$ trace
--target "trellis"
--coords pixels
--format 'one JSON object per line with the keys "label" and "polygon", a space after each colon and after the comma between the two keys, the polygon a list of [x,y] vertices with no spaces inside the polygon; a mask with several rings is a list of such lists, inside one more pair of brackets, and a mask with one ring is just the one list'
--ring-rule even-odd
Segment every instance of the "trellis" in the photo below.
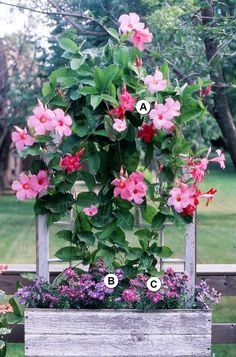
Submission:
{"label": "trellis", "polygon": [[[193,301],[196,279],[196,218],[194,214],[193,223],[187,224],[185,233],[184,254],[183,259],[178,259],[160,258],[159,267],[162,271],[164,264],[183,263],[184,265],[184,270],[189,277],[188,286],[189,296],[188,303],[190,307]],[[49,259],[49,229],[47,223],[47,215],[38,215],[36,223],[36,268],[37,276],[49,281],[50,276],[49,271],[49,264],[52,262],[58,262],[61,260],[57,258]],[[164,247],[165,241],[165,227],[171,225],[168,223],[164,224],[160,232],[160,245]],[[68,221],[61,221],[54,224],[57,224],[71,226],[73,223],[73,217],[71,212],[70,216]],[[136,210],[136,222],[137,226],[140,225],[139,210]]]}

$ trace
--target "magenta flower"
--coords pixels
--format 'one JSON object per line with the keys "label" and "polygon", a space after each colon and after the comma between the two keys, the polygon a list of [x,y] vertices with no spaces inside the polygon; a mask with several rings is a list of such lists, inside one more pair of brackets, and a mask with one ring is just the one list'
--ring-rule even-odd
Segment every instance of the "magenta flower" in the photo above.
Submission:
{"label": "magenta flower", "polygon": [[134,288],[127,289],[122,292],[122,297],[125,302],[136,302],[140,300],[140,296],[136,289],[136,288],[132,287]]}
{"label": "magenta flower", "polygon": [[125,110],[130,111],[134,111],[134,105],[136,101],[136,98],[133,98],[129,92],[127,91],[125,86],[124,85],[122,92],[121,96],[120,94],[120,99],[121,107]]}
{"label": "magenta flower", "polygon": [[125,178],[122,176],[118,179],[113,180],[111,184],[115,186],[116,186],[114,190],[114,196],[116,197],[120,196],[122,199],[130,201],[134,201],[135,203],[139,204],[143,202],[143,198],[146,194],[147,190],[147,186],[144,182],[144,174],[140,172],[136,172],[132,173],[129,178]]}
{"label": "magenta flower", "polygon": [[131,13],[127,14],[124,14],[119,17],[118,21],[120,24],[120,28],[119,26],[120,31],[124,33],[125,34],[132,31],[139,25],[140,17],[135,13]]}
{"label": "magenta flower", "polygon": [[19,151],[23,150],[25,146],[31,146],[33,145],[35,141],[33,137],[27,133],[27,128],[22,129],[17,126],[14,126],[15,130],[12,134],[12,140],[14,143],[16,147]]}
{"label": "magenta flower", "polygon": [[131,41],[135,47],[142,51],[144,50],[144,47],[145,43],[150,43],[152,40],[152,32],[151,34],[148,28],[144,28],[144,24],[140,23],[139,29],[135,29],[134,31],[134,35],[131,37]]}
{"label": "magenta flower", "polygon": [[129,181],[125,177],[121,176],[119,177],[121,178],[114,179],[111,183],[112,185],[116,186],[114,190],[114,197],[118,197],[119,196],[123,199],[125,200],[129,198],[130,194],[130,193],[127,189],[127,185]]}
{"label": "magenta flower", "polygon": [[224,169],[225,169],[225,156],[222,152],[221,150],[217,149],[216,152],[217,153],[217,157],[214,158],[209,160],[211,162],[215,162],[219,163],[221,168]]}
{"label": "magenta flower", "polygon": [[173,188],[170,192],[170,196],[167,202],[169,206],[174,208],[176,212],[181,213],[188,205],[192,205],[194,206],[196,202],[195,203],[196,195],[197,195],[196,188],[193,186],[188,186],[187,184],[181,183],[179,188],[177,187]]}
{"label": "magenta flower", "polygon": [[37,187],[38,189],[38,180],[36,175],[31,175],[27,176],[26,174],[22,173],[21,172],[19,180],[15,180],[12,185],[12,189],[16,192],[16,196],[19,200],[23,201],[23,200],[36,198],[36,197],[38,193]]}
{"label": "magenta flower", "polygon": [[38,105],[33,111],[33,115],[28,118],[28,125],[31,129],[32,127],[38,135],[45,135],[48,131],[52,131],[54,129],[53,122],[54,118],[55,120],[55,115],[53,111],[49,109],[48,109],[42,105]]}
{"label": "magenta flower", "polygon": [[154,76],[150,75],[146,76],[144,82],[148,87],[149,91],[152,93],[165,90],[167,86],[167,80],[165,80],[164,81],[162,72],[159,71],[158,66],[155,71],[155,72]]}
{"label": "magenta flower", "polygon": [[65,115],[64,111],[60,109],[55,109],[54,111],[55,117],[52,122],[55,129],[55,131],[58,135],[62,137],[65,136],[70,136],[71,134],[71,130],[72,120],[70,116],[69,115]]}
{"label": "magenta flower", "polygon": [[49,180],[47,175],[47,171],[45,170],[40,170],[37,175],[37,191],[40,192],[47,189],[49,185]]}
{"label": "magenta flower", "polygon": [[114,119],[113,129],[114,129],[119,132],[124,132],[122,131],[126,130],[127,126],[126,121],[121,119],[115,118],[117,119]]}
{"label": "magenta flower", "polygon": [[71,154],[67,154],[61,159],[60,166],[64,169],[71,173],[82,168],[82,163],[81,165],[80,160],[84,153],[85,149],[83,148],[77,153],[73,156]]}
{"label": "magenta flower", "polygon": [[83,209],[83,212],[88,216],[93,216],[97,214],[98,212],[98,210],[96,206],[94,205],[89,206],[91,207],[87,207]]}

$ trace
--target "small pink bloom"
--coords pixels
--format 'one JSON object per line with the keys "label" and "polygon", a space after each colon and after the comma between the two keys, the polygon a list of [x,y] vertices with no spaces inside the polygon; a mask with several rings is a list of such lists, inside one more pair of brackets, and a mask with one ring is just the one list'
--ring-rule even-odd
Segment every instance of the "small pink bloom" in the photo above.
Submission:
{"label": "small pink bloom", "polygon": [[140,296],[136,289],[136,288],[132,287],[134,288],[127,289],[122,292],[122,297],[124,301],[129,302],[136,302],[140,300]]}
{"label": "small pink bloom", "polygon": [[5,265],[0,264],[0,275],[6,271],[7,271],[8,267],[9,266]]}
{"label": "small pink bloom", "polygon": [[114,120],[113,129],[114,129],[119,132],[123,132],[125,129],[126,131],[127,125],[125,120],[122,120],[117,118],[115,119]]}
{"label": "small pink bloom", "polygon": [[119,196],[123,199],[125,200],[129,198],[130,194],[130,193],[127,189],[128,179],[127,179],[121,175],[120,178],[114,179],[111,183],[114,187],[115,185],[114,193],[114,197],[118,197]]}
{"label": "small pink bloom", "polygon": [[83,147],[78,153],[73,156],[71,154],[67,154],[61,159],[60,166],[64,169],[71,173],[82,168],[82,164],[80,163],[80,159],[84,153],[85,149]]}
{"label": "small pink bloom", "polygon": [[180,103],[177,99],[176,101],[174,100],[170,97],[168,97],[167,99],[166,97],[165,103],[165,107],[168,113],[173,117],[181,116],[180,115],[180,111],[179,113],[180,107]]}
{"label": "small pink bloom", "polygon": [[40,192],[47,189],[49,184],[49,180],[47,175],[47,171],[44,170],[40,170],[37,175],[37,191]]}
{"label": "small pink bloom", "polygon": [[153,120],[153,124],[156,129],[162,129],[166,131],[170,131],[174,124],[172,122],[172,114],[166,110],[166,108],[164,104],[159,104],[155,103],[154,109],[151,110],[149,114],[149,118],[152,120]]}
{"label": "small pink bloom", "polygon": [[144,28],[144,24],[143,23],[143,28],[138,29],[140,30],[135,29],[134,31],[134,35],[131,37],[131,41],[135,47],[142,51],[144,50],[144,47],[145,43],[150,43],[152,40],[152,32],[151,34],[148,28]]}
{"label": "small pink bloom", "polygon": [[211,162],[215,162],[219,163],[221,168],[224,169],[225,169],[225,156],[222,152],[221,150],[217,149],[216,152],[217,153],[217,157],[214,158],[209,160]]}
{"label": "small pink bloom", "polygon": [[12,134],[12,140],[14,143],[18,151],[19,150],[23,150],[25,146],[31,146],[33,145],[35,141],[33,137],[27,133],[27,128],[22,129],[17,126],[14,126],[15,130]]}
{"label": "small pink bloom", "polygon": [[167,86],[167,80],[165,80],[164,81],[162,72],[159,71],[157,66],[154,76],[150,75],[146,76],[144,82],[148,87],[149,91],[152,93],[165,90]]}
{"label": "small pink bloom", "polygon": [[23,201],[23,200],[36,198],[36,197],[38,193],[37,186],[38,188],[38,180],[36,175],[31,175],[27,176],[26,174],[22,173],[21,172],[19,180],[15,180],[12,185],[12,190],[16,191],[16,195],[18,199]]}
{"label": "small pink bloom", "polygon": [[55,120],[55,115],[53,111],[49,109],[48,109],[42,105],[37,106],[33,111],[33,115],[28,118],[28,126],[35,129],[36,134],[41,135],[45,135],[48,131],[52,131],[54,129],[53,122],[54,118]]}
{"label": "small pink bloom", "polygon": [[130,179],[128,184],[127,187],[128,191],[130,192],[130,196],[128,197],[128,201],[133,201],[137,204],[141,204],[143,201],[143,197],[147,196],[146,195],[147,189],[147,185],[143,182],[137,182],[137,184],[134,180]]}
{"label": "small pink bloom", "polygon": [[124,87],[120,96],[121,107],[125,109],[123,110],[134,111],[134,105],[136,101],[136,98],[133,98],[129,92],[127,91],[125,87]]}
{"label": "small pink bloom", "polygon": [[184,209],[190,205],[195,205],[196,201],[196,194],[197,194],[196,190],[194,186],[189,186],[186,184],[182,183],[181,182],[180,187],[176,187],[171,190],[170,192],[170,196],[167,202],[169,206],[174,208],[176,212],[180,213],[184,211]]}
{"label": "small pink bloom", "polygon": [[120,28],[119,26],[120,31],[124,33],[125,34],[134,30],[135,27],[138,26],[140,19],[140,17],[135,13],[130,13],[128,14],[124,14],[119,17],[118,21],[120,24]]}
{"label": "small pink bloom", "polygon": [[0,307],[0,316],[1,314],[6,315],[8,313],[12,313],[13,311],[13,309],[11,305],[9,304],[1,304]]}
{"label": "small pink bloom", "polygon": [[98,212],[98,210],[96,206],[94,205],[89,206],[91,207],[87,207],[83,209],[83,212],[88,216],[93,216],[97,214]]}
{"label": "small pink bloom", "polygon": [[55,117],[52,122],[54,126],[55,130],[55,131],[58,135],[62,137],[65,136],[70,136],[71,134],[71,130],[72,120],[70,116],[69,115],[65,115],[64,111],[60,109],[55,109],[54,111]]}

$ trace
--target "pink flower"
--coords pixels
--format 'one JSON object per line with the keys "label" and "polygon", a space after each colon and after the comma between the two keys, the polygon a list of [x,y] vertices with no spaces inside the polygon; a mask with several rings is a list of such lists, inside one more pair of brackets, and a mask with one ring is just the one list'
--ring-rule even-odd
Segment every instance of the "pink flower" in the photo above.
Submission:
{"label": "pink flower", "polygon": [[44,170],[40,170],[37,175],[37,191],[40,192],[47,189],[49,185],[49,180],[47,175],[47,171]]}
{"label": "pink flower", "polygon": [[134,46],[141,50],[144,50],[144,44],[146,43],[150,43],[152,40],[152,35],[149,30],[149,29],[145,27],[144,23],[138,21],[140,21],[140,20],[139,16],[135,13],[130,13],[129,15],[125,14],[121,15],[118,21],[119,21],[120,25],[120,31],[126,34],[130,32],[134,32],[131,38],[131,42],[132,42]]}
{"label": "pink flower", "polygon": [[114,197],[116,197],[120,196],[122,199],[127,200],[129,198],[130,194],[130,193],[127,189],[127,185],[129,181],[125,177],[121,176],[119,177],[121,178],[114,179],[111,183],[114,187],[115,185],[114,193]]}
{"label": "pink flower", "polygon": [[167,110],[164,104],[159,104],[155,103],[154,109],[151,110],[149,114],[149,117],[152,121],[153,119],[153,124],[156,129],[162,129],[169,133],[170,132],[172,131],[175,126],[174,125],[172,121],[172,113],[167,111]]}
{"label": "pink flower", "polygon": [[215,162],[219,163],[221,168],[224,169],[225,169],[225,156],[222,152],[221,150],[217,149],[216,152],[218,156],[214,158],[209,160],[211,162]]}
{"label": "pink flower", "polygon": [[67,154],[61,159],[60,166],[64,169],[71,173],[82,168],[82,164],[80,163],[80,159],[84,153],[85,149],[83,147],[78,153],[73,156],[71,154]]}
{"label": "pink flower", "polygon": [[11,305],[9,304],[1,304],[0,307],[0,315],[2,314],[4,315],[8,313],[12,313],[13,311],[13,309]]}
{"label": "pink flower", "polygon": [[180,111],[179,113],[180,107],[180,102],[178,100],[174,101],[171,97],[167,97],[169,98],[166,98],[165,103],[165,107],[168,113],[173,117],[181,116],[180,115]]}
{"label": "pink flower", "polygon": [[5,265],[0,264],[0,275],[6,271],[7,271],[8,267],[9,266]]}
{"label": "pink flower", "polygon": [[31,146],[33,145],[35,141],[33,137],[27,133],[27,128],[22,129],[17,126],[14,126],[15,130],[12,134],[12,140],[14,143],[18,151],[19,150],[23,150],[25,146]]}
{"label": "pink flower", "polygon": [[180,213],[184,211],[184,210],[187,206],[191,205],[195,206],[196,203],[195,198],[196,200],[196,189],[193,185],[189,187],[187,184],[182,183],[181,182],[180,187],[176,187],[171,190],[170,192],[170,196],[167,202],[169,206],[174,208],[176,212]]}
{"label": "pink flower", "polygon": [[91,207],[87,207],[83,209],[83,212],[88,216],[93,216],[97,214],[98,212],[98,210],[96,206],[94,205],[89,206]]}
{"label": "pink flower", "polygon": [[71,134],[71,130],[72,120],[70,116],[69,115],[65,115],[64,111],[60,109],[55,109],[54,111],[55,117],[53,120],[53,124],[55,128],[55,132],[60,136],[62,137],[65,136],[70,136]]}
{"label": "pink flower", "polygon": [[43,107],[43,105],[40,105],[33,110],[33,115],[28,118],[28,126],[35,129],[36,134],[41,135],[45,135],[48,131],[52,131],[54,129],[53,122],[54,118],[55,120],[55,116],[54,112],[49,109]]}
{"label": "pink flower", "polygon": [[134,288],[127,289],[122,292],[122,297],[125,302],[136,302],[140,300],[140,296],[136,289],[136,288],[132,287]]}
{"label": "pink flower", "polygon": [[36,175],[31,175],[27,176],[26,174],[22,173],[21,172],[19,180],[14,181],[12,185],[12,189],[17,192],[16,193],[17,198],[20,200],[32,199],[36,197],[38,193],[37,186],[38,188],[38,180]]}
{"label": "pink flower", "polygon": [[118,108],[111,109],[109,112],[110,115],[113,116],[114,116],[120,119],[124,119],[125,117],[125,111],[124,109],[120,104]]}
{"label": "pink flower", "polygon": [[130,194],[128,198],[126,199],[129,201],[133,201],[137,204],[141,204],[143,201],[143,197],[147,196],[146,195],[147,189],[147,185],[143,182],[137,182],[137,184],[134,180],[130,179],[128,184],[127,187],[128,190]]}
{"label": "pink flower", "polygon": [[120,96],[121,107],[125,109],[123,110],[134,111],[134,105],[136,101],[136,98],[133,98],[129,92],[127,91],[125,86],[124,85],[122,92],[122,94]]}
{"label": "pink flower", "polygon": [[132,31],[139,25],[140,17],[135,13],[131,13],[127,14],[124,14],[119,17],[118,21],[120,24],[120,28],[119,26],[120,31],[124,33],[125,34]]}
{"label": "pink flower", "polygon": [[127,125],[125,120],[122,120],[117,118],[115,119],[114,120],[113,129],[114,129],[119,132],[123,132],[125,129],[126,131]]}
{"label": "pink flower", "polygon": [[[140,26],[140,29],[136,29],[134,30],[134,34],[131,38],[131,41],[135,47],[142,51],[144,50],[144,47],[145,43],[150,43],[152,40],[152,33],[150,33],[149,29],[144,27],[144,24],[142,24],[143,26]],[[139,24],[141,25],[141,23]]]}
{"label": "pink flower", "polygon": [[208,206],[210,202],[213,198],[215,194],[218,191],[215,189],[211,188],[211,189],[204,193],[203,194],[200,190],[198,196],[198,197],[202,198],[207,199],[206,206]]}
{"label": "pink flower", "polygon": [[158,66],[155,71],[155,72],[154,76],[150,75],[146,76],[144,82],[148,87],[149,91],[152,93],[165,90],[167,86],[167,80],[164,80],[163,78],[163,74],[158,70]]}

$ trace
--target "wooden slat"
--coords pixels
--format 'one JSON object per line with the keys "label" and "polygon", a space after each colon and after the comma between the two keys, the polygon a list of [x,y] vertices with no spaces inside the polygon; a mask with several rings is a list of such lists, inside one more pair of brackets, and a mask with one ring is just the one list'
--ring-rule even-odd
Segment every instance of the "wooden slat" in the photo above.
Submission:
{"label": "wooden slat", "polygon": [[48,263],[49,255],[49,231],[47,221],[48,218],[47,215],[39,215],[38,217],[37,215],[36,226],[36,256],[37,276],[49,281],[49,261]]}
{"label": "wooden slat", "polygon": [[177,335],[146,335],[148,334],[118,335],[115,334],[108,337],[105,335],[54,335],[27,335],[25,345],[25,357],[75,357],[93,357],[97,356],[102,357],[147,357],[151,356],[168,357],[178,356],[185,357],[196,356],[202,357],[211,355],[210,348],[210,335],[205,336]]}
{"label": "wooden slat", "polygon": [[[213,323],[212,326],[212,343],[215,344],[228,344],[226,343],[236,344],[236,323]],[[8,336],[8,342],[13,343],[24,343],[24,325],[15,325],[10,327],[13,329],[13,333]]]}
{"label": "wooden slat", "polygon": [[[217,324],[213,324],[212,329],[213,334],[212,335],[212,343],[219,344],[223,344],[221,343],[228,344],[232,344],[236,343],[236,323],[231,323],[233,324],[227,323],[215,323]],[[236,352],[236,348],[235,346],[235,350]]]}
{"label": "wooden slat", "polygon": [[167,335],[171,334],[182,335],[208,335],[211,328],[211,311],[187,310],[157,310],[153,312],[138,312],[134,310],[130,311],[115,310],[71,310],[27,309],[25,313],[25,330],[26,334],[50,334],[50,333],[62,335],[69,333],[72,334],[83,334],[85,330],[89,334],[101,334],[101,330],[104,335],[113,335],[115,330],[116,335],[125,335],[128,333],[142,333],[156,335]]}

